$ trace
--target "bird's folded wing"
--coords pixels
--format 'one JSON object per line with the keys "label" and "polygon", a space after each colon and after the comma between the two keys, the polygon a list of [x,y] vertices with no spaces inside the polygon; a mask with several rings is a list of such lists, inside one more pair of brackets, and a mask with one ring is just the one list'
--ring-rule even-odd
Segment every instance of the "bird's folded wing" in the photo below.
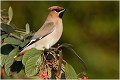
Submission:
{"label": "bird's folded wing", "polygon": [[25,46],[25,48],[30,45],[38,41],[48,35],[54,31],[55,27],[54,23],[53,22],[49,22],[49,23],[44,24],[34,35],[32,38],[32,41],[31,39],[30,43],[27,44],[27,46]]}

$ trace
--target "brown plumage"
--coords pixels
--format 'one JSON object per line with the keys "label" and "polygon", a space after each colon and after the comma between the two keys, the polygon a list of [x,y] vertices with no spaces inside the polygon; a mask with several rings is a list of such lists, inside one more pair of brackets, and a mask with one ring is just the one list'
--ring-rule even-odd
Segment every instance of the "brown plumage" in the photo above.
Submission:
{"label": "brown plumage", "polygon": [[50,13],[49,13],[47,18],[45,22],[41,28],[36,32],[32,38],[32,40],[30,42],[19,54],[20,55],[25,54],[23,53],[30,49],[33,48],[37,48],[35,49],[41,50],[48,49],[56,43],[57,43],[57,42],[60,38],[62,34],[63,30],[62,17],[64,13],[66,10],[63,8],[59,6],[53,6],[47,9],[50,10]]}
{"label": "brown plumage", "polygon": [[51,11],[52,11],[56,9],[59,10],[65,9],[59,6],[53,6],[49,8],[47,9]]}

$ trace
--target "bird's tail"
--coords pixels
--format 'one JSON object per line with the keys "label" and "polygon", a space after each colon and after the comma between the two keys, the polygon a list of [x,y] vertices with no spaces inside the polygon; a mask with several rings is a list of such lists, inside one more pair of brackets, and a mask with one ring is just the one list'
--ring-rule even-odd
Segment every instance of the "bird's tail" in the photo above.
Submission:
{"label": "bird's tail", "polygon": [[15,59],[20,56],[24,54],[27,50],[22,50],[20,53],[15,56],[14,55],[14,59]]}

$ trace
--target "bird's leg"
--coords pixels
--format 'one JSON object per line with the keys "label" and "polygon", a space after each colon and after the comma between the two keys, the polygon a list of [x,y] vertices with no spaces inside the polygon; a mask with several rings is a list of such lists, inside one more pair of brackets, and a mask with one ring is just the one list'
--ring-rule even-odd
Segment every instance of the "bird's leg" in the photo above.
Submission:
{"label": "bird's leg", "polygon": [[47,52],[51,51],[47,49],[43,51],[42,50],[42,54],[45,67],[44,65],[44,67],[45,69],[47,65],[47,68],[48,66],[47,62],[48,64],[48,60],[46,58],[45,53],[49,54]]}
{"label": "bird's leg", "polygon": [[40,67],[43,71],[46,67],[46,62],[47,62],[44,52],[45,54],[45,50],[42,50],[41,54],[42,58],[42,60],[41,67]]}
{"label": "bird's leg", "polygon": [[44,56],[44,51],[42,49],[42,55],[45,62],[47,61],[45,55]]}
{"label": "bird's leg", "polygon": [[61,49],[62,45],[58,44],[57,48],[55,48],[56,53],[59,49],[60,47]]}

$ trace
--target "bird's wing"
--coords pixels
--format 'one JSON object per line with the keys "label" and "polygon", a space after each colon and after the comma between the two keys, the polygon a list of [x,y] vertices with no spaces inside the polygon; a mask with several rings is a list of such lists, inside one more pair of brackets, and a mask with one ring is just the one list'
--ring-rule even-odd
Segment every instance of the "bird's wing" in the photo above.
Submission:
{"label": "bird's wing", "polygon": [[53,22],[49,22],[49,23],[44,24],[35,34],[32,38],[33,39],[41,38],[41,39],[49,34],[54,31],[55,27],[55,26]]}
{"label": "bird's wing", "polygon": [[26,47],[25,45],[25,48],[30,45],[34,43],[48,35],[54,31],[55,27],[54,23],[52,22],[48,22],[50,23],[45,24],[36,32],[32,38],[32,39],[27,45]]}

